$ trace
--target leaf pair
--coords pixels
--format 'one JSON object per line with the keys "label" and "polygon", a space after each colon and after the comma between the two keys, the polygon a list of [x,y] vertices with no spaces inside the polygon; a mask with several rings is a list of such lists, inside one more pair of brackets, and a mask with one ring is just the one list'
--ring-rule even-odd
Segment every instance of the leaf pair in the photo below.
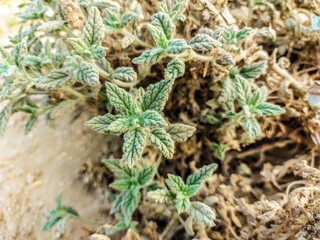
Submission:
{"label": "leaf pair", "polygon": [[160,189],[153,191],[148,192],[148,196],[155,200],[156,202],[163,203],[174,204],[180,214],[180,212],[188,211],[189,215],[203,224],[208,226],[212,226],[215,215],[211,208],[203,203],[199,202],[190,202],[190,197],[196,194],[196,193],[201,187],[204,181],[210,177],[215,169],[217,168],[217,164],[212,164],[203,167],[197,172],[187,178],[186,182],[185,184],[181,177],[172,174],[168,174],[168,178],[166,180],[166,184],[169,186],[170,190],[164,189]]}

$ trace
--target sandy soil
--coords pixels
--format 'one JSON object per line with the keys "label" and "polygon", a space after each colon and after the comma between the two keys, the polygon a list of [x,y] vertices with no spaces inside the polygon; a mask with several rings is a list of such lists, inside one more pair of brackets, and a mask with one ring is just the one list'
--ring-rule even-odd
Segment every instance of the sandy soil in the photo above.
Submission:
{"label": "sandy soil", "polygon": [[71,220],[67,223],[65,236],[60,237],[57,231],[53,229],[46,232],[40,232],[40,228],[48,218],[48,210],[53,209],[55,205],[54,197],[64,189],[63,202],[67,205],[71,205],[79,211],[80,215],[98,221],[108,221],[99,211],[105,206],[105,201],[101,195],[87,191],[77,174],[84,161],[97,161],[101,152],[106,149],[105,137],[94,132],[82,124],[89,117],[83,117],[70,125],[68,116],[61,118],[58,122],[56,131],[46,126],[44,119],[40,119],[28,135],[23,134],[26,115],[22,114],[16,114],[11,119],[4,137],[0,139],[0,240],[15,240],[77,239],[87,239],[90,227]]}

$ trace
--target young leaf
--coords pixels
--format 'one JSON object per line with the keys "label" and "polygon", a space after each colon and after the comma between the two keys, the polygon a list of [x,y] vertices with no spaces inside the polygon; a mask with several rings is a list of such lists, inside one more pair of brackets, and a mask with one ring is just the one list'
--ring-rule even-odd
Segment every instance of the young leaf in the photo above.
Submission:
{"label": "young leaf", "polygon": [[168,54],[180,54],[189,49],[191,49],[191,47],[184,41],[186,40],[180,39],[172,39],[174,40],[170,40],[167,44],[167,48],[166,46],[165,52]]}
{"label": "young leaf", "polygon": [[34,125],[38,118],[35,114],[31,114],[27,120],[27,122],[25,126],[25,134],[29,133]]}
{"label": "young leaf", "polygon": [[100,15],[100,12],[97,7],[91,7],[90,10],[87,22],[83,29],[82,38],[88,47],[89,46],[96,45],[100,45],[100,44],[103,39],[104,35],[103,24],[102,19]]}
{"label": "young leaf", "polygon": [[184,198],[180,199],[176,200],[176,201],[175,205],[178,211],[178,213],[180,213],[186,211],[188,208],[190,203],[188,198]]}
{"label": "young leaf", "polygon": [[90,120],[86,122],[86,125],[90,127],[96,131],[100,133],[110,133],[108,129],[108,127],[110,124],[118,119],[120,119],[124,117],[121,115],[113,115],[109,113],[107,113],[107,114],[103,116],[99,116],[95,117]]}
{"label": "young leaf", "polygon": [[201,168],[200,169],[199,171],[191,175],[187,178],[186,184],[190,186],[191,185],[200,185],[208,178],[212,175],[213,171],[217,168],[217,164],[213,163],[214,164],[207,165]]}
{"label": "young leaf", "polygon": [[166,36],[164,32],[159,28],[150,24],[149,23],[149,27],[151,31],[152,37],[153,35],[154,40],[157,44],[158,47],[163,47],[166,40]]}
{"label": "young leaf", "polygon": [[179,59],[175,59],[171,61],[170,61],[165,70],[165,75],[164,73],[165,79],[166,80],[174,80],[178,77],[182,77],[185,72],[185,66],[184,62],[183,62]]}
{"label": "young leaf", "polygon": [[243,119],[242,124],[244,127],[247,133],[250,138],[255,138],[261,135],[261,129],[259,124],[255,118],[251,117],[249,118],[247,118]]}
{"label": "young leaf", "polygon": [[129,117],[134,109],[134,104],[131,95],[123,89],[112,83],[108,82],[106,83],[107,93],[108,97],[111,103],[114,107],[125,115]]}
{"label": "young leaf", "polygon": [[124,215],[125,221],[128,221],[130,218],[131,220],[131,215],[132,215],[134,211],[137,207],[139,203],[141,195],[138,188],[134,188],[126,192],[127,193],[123,196],[122,203],[123,204],[121,204],[124,211]]}
{"label": "young leaf", "polygon": [[129,35],[127,36],[126,36],[123,38],[121,43],[122,49],[124,49],[128,47],[133,43],[135,39],[134,36],[130,35]]}
{"label": "young leaf", "polygon": [[234,82],[229,78],[231,77],[227,77],[224,82],[223,87],[221,94],[219,98],[219,101],[222,103],[226,103],[231,102],[235,99],[236,99],[237,94]]}
{"label": "young leaf", "polygon": [[141,105],[142,111],[153,110],[158,111],[162,111],[169,96],[173,83],[173,81],[169,80],[163,80],[155,84],[150,85],[147,89],[147,91],[143,96]]}
{"label": "young leaf", "polygon": [[175,26],[172,21],[169,15],[161,12],[155,14],[151,17],[152,21],[152,25],[159,28],[165,35],[167,40],[170,40],[175,29]]}
{"label": "young leaf", "polygon": [[129,179],[134,176],[133,171],[134,170],[132,170],[126,166],[122,166],[121,164],[121,160],[117,159],[104,159],[102,162],[108,167],[110,171],[112,171],[115,175],[116,177],[126,179],[126,178]]}
{"label": "young leaf", "polygon": [[123,146],[124,158],[128,163],[129,168],[130,167],[134,167],[133,166],[135,163],[141,156],[143,152],[144,148],[146,144],[147,133],[141,128],[136,128],[129,130],[124,136],[124,141],[125,141]]}
{"label": "young leaf", "polygon": [[142,126],[147,127],[152,127],[167,126],[167,124],[166,122],[161,115],[157,112],[153,110],[148,110],[142,114],[141,118],[141,122]]}
{"label": "young leaf", "polygon": [[155,173],[156,167],[155,163],[154,165],[152,165],[138,172],[138,174],[137,179],[140,185],[144,185],[148,183],[153,177]]}
{"label": "young leaf", "polygon": [[114,133],[118,135],[119,135],[129,130],[133,125],[131,119],[127,118],[120,118],[114,121],[108,126],[106,130]]}
{"label": "young leaf", "polygon": [[151,131],[148,138],[149,138],[150,143],[161,151],[166,158],[170,159],[173,157],[174,151],[174,142],[169,135],[164,129],[158,128]]}
{"label": "young leaf", "polygon": [[133,184],[132,180],[130,179],[123,179],[115,181],[113,183],[109,184],[110,187],[120,191],[129,190]]}
{"label": "young leaf", "polygon": [[12,112],[12,104],[10,101],[3,109],[0,113],[0,136],[3,136],[4,132]]}
{"label": "young leaf", "polygon": [[176,142],[183,142],[187,140],[188,138],[192,136],[196,129],[195,127],[190,126],[182,124],[173,124],[165,129],[165,131],[169,134],[170,134],[171,139]]}
{"label": "young leaf", "polygon": [[243,77],[248,79],[252,78],[256,78],[260,76],[265,68],[267,62],[265,61],[259,61],[261,62],[253,63],[253,64],[248,66],[244,66],[241,70],[239,74]]}
{"label": "young leaf", "polygon": [[91,50],[90,57],[91,59],[95,59],[97,60],[105,57],[106,55],[107,48],[105,47],[100,46],[96,47],[92,52]]}
{"label": "young leaf", "polygon": [[222,45],[220,42],[205,34],[198,34],[193,38],[191,39],[190,43],[189,43],[192,48],[196,50],[211,50],[212,48],[221,47]]}
{"label": "young leaf", "polygon": [[132,82],[137,80],[137,75],[133,68],[129,67],[120,67],[116,69],[112,75],[112,79],[113,78],[116,80],[127,82]]}
{"label": "young leaf", "polygon": [[96,62],[98,66],[109,74],[111,75],[113,74],[113,70],[110,63],[104,58],[97,60]]}
{"label": "young leaf", "polygon": [[186,186],[185,185],[182,178],[180,176],[176,176],[172,174],[168,174],[168,178],[165,181],[167,185],[168,185],[171,190],[178,192],[180,192],[184,190]]}
{"label": "young leaf", "polygon": [[127,13],[123,14],[122,19],[121,17],[120,27],[123,28],[127,26],[133,19],[137,17],[137,14],[133,12],[125,12]]}
{"label": "young leaf", "polygon": [[216,156],[220,159],[218,160],[223,161],[224,157],[225,153],[224,155],[225,150],[227,147],[227,145],[225,144],[220,144],[214,143],[211,145],[211,149],[215,150],[216,154]]}
{"label": "young leaf", "polygon": [[14,61],[16,65],[16,66],[20,67],[24,64],[24,60],[27,55],[28,51],[27,42],[29,37],[27,36],[23,38],[20,43],[19,43],[14,47],[12,52]]}
{"label": "young leaf", "polygon": [[188,212],[190,216],[191,216],[196,220],[207,226],[213,226],[214,224],[213,219],[214,221],[215,215],[213,211],[212,211],[210,207],[203,203],[199,202],[191,202],[189,206]]}
{"label": "young leaf", "polygon": [[74,82],[74,78],[73,78],[69,68],[68,67],[64,67],[66,68],[56,69],[51,71],[47,76],[39,78],[37,81],[37,83],[39,86],[49,90],[56,89],[69,85],[70,85]]}
{"label": "young leaf", "polygon": [[237,32],[236,35],[237,40],[239,41],[247,37],[252,31],[252,29],[248,27],[246,27],[242,29]]}
{"label": "young leaf", "polygon": [[259,88],[253,93],[249,103],[250,106],[255,106],[260,103],[265,102],[267,98],[267,88],[265,87],[261,87]]}
{"label": "young leaf", "polygon": [[4,63],[8,64],[9,65],[14,65],[15,63],[14,59],[12,57],[9,52],[7,52],[1,45],[0,47],[0,52]]}
{"label": "young leaf", "polygon": [[85,61],[82,61],[78,69],[76,70],[75,75],[78,81],[84,84],[86,84],[90,86],[96,86],[100,85],[99,76],[99,74],[92,64]]}
{"label": "young leaf", "polygon": [[163,56],[163,50],[162,48],[160,49],[154,49],[148,50],[143,52],[141,56],[137,57],[132,60],[132,63],[137,64],[148,64],[152,65],[160,61]]}
{"label": "young leaf", "polygon": [[127,193],[127,191],[122,191],[116,198],[113,203],[112,209],[110,211],[111,215],[112,214],[120,210],[122,206],[123,198]]}
{"label": "young leaf", "polygon": [[240,76],[236,75],[236,80],[235,85],[237,93],[238,100],[241,105],[242,106],[243,106],[249,103],[251,98],[251,86],[249,81],[244,78]]}
{"label": "young leaf", "polygon": [[176,198],[176,194],[166,189],[159,189],[154,191],[148,192],[148,196],[154,200],[155,202],[162,203],[172,203]]}
{"label": "young leaf", "polygon": [[272,116],[276,116],[284,113],[285,112],[280,106],[276,105],[266,102],[261,102],[256,105],[253,110],[250,111],[253,113],[255,113],[259,115]]}

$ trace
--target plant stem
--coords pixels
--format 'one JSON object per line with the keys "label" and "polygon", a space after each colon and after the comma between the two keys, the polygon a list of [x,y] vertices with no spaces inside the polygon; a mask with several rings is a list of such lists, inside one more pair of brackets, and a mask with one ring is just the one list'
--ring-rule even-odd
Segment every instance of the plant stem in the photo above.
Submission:
{"label": "plant stem", "polygon": [[76,91],[70,87],[68,86],[61,88],[61,90],[65,91],[77,97],[82,100],[86,100],[88,97]]}
{"label": "plant stem", "polygon": [[206,56],[199,54],[192,50],[188,58],[189,59],[196,59],[201,61],[208,62],[206,61],[213,62],[215,60],[214,57],[210,56]]}
{"label": "plant stem", "polygon": [[82,222],[85,223],[93,225],[100,226],[104,224],[104,223],[94,221],[84,218],[80,216],[73,215],[73,217]]}

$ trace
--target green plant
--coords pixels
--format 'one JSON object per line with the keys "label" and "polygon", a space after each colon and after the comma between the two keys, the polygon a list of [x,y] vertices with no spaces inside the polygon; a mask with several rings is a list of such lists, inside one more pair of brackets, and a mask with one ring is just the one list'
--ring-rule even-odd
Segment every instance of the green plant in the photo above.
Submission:
{"label": "green plant", "polygon": [[[183,14],[187,6],[186,1],[162,1],[158,3],[160,11],[152,15],[148,28],[151,35],[144,34],[141,29],[145,22],[140,19],[141,14],[131,1],[123,1],[123,9],[105,2],[81,1],[73,5],[74,12],[64,9],[64,3],[53,0],[34,0],[23,5],[26,10],[19,15],[23,22],[31,22],[29,30],[22,31],[22,25],[17,35],[10,38],[11,45],[0,48],[3,62],[0,66],[0,77],[5,80],[0,85],[0,101],[5,101],[6,105],[0,114],[0,135],[3,135],[10,116],[17,111],[29,114],[25,129],[29,132],[40,115],[45,114],[49,126],[54,127],[56,117],[74,110],[76,116],[82,111],[79,106],[90,107],[106,114],[92,118],[85,124],[100,133],[120,135],[124,134],[123,155],[121,160],[104,160],[105,165],[120,179],[110,184],[111,188],[120,191],[113,203],[111,213],[117,213],[118,222],[112,232],[134,227],[137,223],[131,218],[140,203],[142,190],[149,187],[149,183],[153,183],[156,190],[148,191],[148,196],[158,202],[175,205],[179,214],[186,211],[194,219],[207,226],[213,226],[215,215],[209,206],[199,201],[193,201],[194,197],[204,181],[210,177],[218,165],[212,164],[203,167],[197,172],[187,177],[185,183],[180,176],[169,174],[165,181],[170,190],[156,182],[155,177],[162,155],[169,160],[174,157],[175,142],[185,142],[196,132],[195,127],[180,123],[171,124],[165,116],[165,106],[179,77],[183,76],[187,71],[186,67],[189,62],[204,62],[206,71],[211,66],[215,72],[222,68],[225,74],[215,82],[223,86],[218,104],[221,108],[218,123],[228,120],[227,127],[241,125],[251,140],[261,135],[261,128],[255,116],[275,116],[285,112],[278,106],[267,102],[267,91],[265,87],[258,88],[252,80],[261,75],[266,65],[265,60],[242,67],[240,71],[237,63],[233,58],[242,51],[242,42],[251,34],[252,29],[247,27],[237,30],[218,27],[214,31],[208,28],[201,29],[189,40],[176,37],[178,22],[187,19]],[[51,219],[44,225],[43,230],[50,228],[58,221],[60,226],[70,217],[83,220],[73,209],[61,205],[61,193],[57,198],[57,207],[50,213]],[[129,59],[126,66],[121,66],[124,61],[108,62],[110,46],[103,42],[105,35],[110,35],[114,40],[121,36],[121,47]],[[153,64],[170,59],[161,73],[164,79],[150,85],[147,77]],[[159,162],[153,163],[154,159],[143,159],[144,148],[149,144],[160,150]],[[225,142],[211,145],[217,152],[217,157],[222,160],[227,147]],[[75,31],[79,25],[83,28],[81,35]],[[33,100],[34,95],[42,97],[40,101]],[[53,11],[53,15],[48,13],[49,9]],[[151,45],[151,36],[155,44]]]}

